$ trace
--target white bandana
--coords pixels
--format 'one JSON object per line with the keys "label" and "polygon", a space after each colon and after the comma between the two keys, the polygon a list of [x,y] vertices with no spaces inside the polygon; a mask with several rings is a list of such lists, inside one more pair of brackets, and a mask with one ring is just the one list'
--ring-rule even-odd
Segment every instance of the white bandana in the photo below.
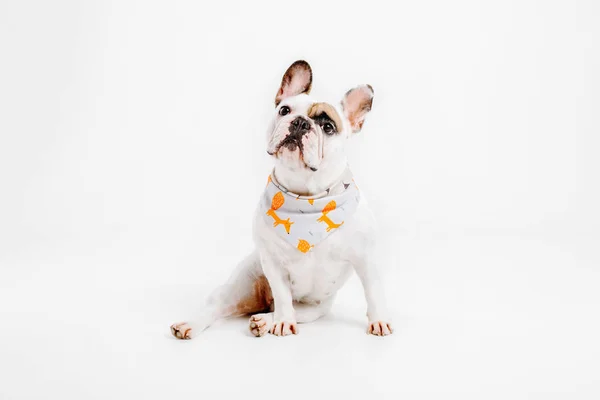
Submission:
{"label": "white bandana", "polygon": [[269,176],[267,184],[260,203],[261,209],[266,222],[287,241],[301,252],[306,253],[334,232],[350,218],[356,209],[360,198],[360,193],[349,169],[346,169],[340,182],[320,194],[312,196],[302,196],[289,192],[277,182],[273,173]]}

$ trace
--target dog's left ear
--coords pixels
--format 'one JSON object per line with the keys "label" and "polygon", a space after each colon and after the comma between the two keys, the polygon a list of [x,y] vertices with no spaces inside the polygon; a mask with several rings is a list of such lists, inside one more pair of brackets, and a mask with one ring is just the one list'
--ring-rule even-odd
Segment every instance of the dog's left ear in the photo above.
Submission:
{"label": "dog's left ear", "polygon": [[275,101],[276,106],[284,99],[288,97],[295,96],[302,93],[308,94],[310,92],[312,84],[312,71],[310,66],[305,60],[297,60],[286,71],[282,79],[281,85],[277,93]]}
{"label": "dog's left ear", "polygon": [[344,113],[350,124],[354,133],[360,131],[364,122],[366,115],[371,109],[374,93],[373,88],[369,85],[362,85],[348,91],[345,95],[342,101],[342,106]]}

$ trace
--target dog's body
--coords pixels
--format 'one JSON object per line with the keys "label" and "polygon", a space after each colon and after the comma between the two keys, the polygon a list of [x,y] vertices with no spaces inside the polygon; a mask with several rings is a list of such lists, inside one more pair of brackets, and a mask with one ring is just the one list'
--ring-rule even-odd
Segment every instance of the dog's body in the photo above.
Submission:
{"label": "dog's body", "polygon": [[[171,328],[173,335],[181,339],[188,339],[201,332],[217,319],[238,315],[253,314],[250,319],[250,330],[256,336],[262,336],[268,332],[281,336],[298,333],[296,324],[314,321],[329,312],[336,293],[344,284],[354,269],[363,283],[367,304],[368,332],[378,335],[386,335],[392,332],[383,292],[374,261],[375,249],[375,221],[367,206],[366,201],[361,197],[355,210],[343,221],[332,221],[328,214],[330,202],[315,221],[316,229],[322,229],[329,234],[322,242],[313,245],[303,240],[295,248],[284,236],[295,228],[294,221],[284,220],[277,215],[279,203],[266,211],[259,205],[255,214],[253,230],[256,249],[240,263],[228,282],[212,294],[198,319],[191,322],[174,324]],[[361,129],[366,113],[370,110],[373,94],[371,86],[360,86],[348,92],[339,106],[316,102],[308,96],[312,82],[312,71],[305,61],[296,61],[286,72],[276,98],[277,114],[269,128],[267,152],[276,158],[273,178],[286,195],[293,194],[312,201],[311,196],[324,196],[327,201],[330,189],[338,185],[348,167],[345,155],[345,140]]]}

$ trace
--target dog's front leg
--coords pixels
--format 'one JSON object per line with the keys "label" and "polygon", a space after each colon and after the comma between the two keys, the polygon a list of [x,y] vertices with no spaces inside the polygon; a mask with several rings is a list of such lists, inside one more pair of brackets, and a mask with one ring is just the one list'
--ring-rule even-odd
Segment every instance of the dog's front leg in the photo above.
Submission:
{"label": "dog's front leg", "polygon": [[278,336],[285,336],[297,333],[297,327],[291,291],[287,272],[265,251],[261,251],[260,255],[262,268],[271,288],[274,301],[274,311],[273,326],[269,332]]}
{"label": "dog's front leg", "polygon": [[359,257],[352,261],[354,268],[362,283],[366,299],[367,305],[368,328],[367,333],[380,336],[385,336],[391,334],[393,330],[387,309],[386,301],[382,282],[380,280],[377,268],[374,262],[367,257]]}

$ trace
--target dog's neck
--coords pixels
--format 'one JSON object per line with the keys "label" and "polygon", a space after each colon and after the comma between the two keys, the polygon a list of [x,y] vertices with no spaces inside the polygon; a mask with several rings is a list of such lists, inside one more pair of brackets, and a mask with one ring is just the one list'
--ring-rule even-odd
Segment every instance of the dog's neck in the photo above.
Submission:
{"label": "dog's neck", "polygon": [[319,194],[332,187],[340,181],[345,171],[349,167],[345,158],[329,165],[322,165],[317,171],[313,171],[308,168],[296,168],[286,165],[278,160],[276,163],[274,170],[275,177],[279,183],[289,191],[297,195],[308,196]]}

